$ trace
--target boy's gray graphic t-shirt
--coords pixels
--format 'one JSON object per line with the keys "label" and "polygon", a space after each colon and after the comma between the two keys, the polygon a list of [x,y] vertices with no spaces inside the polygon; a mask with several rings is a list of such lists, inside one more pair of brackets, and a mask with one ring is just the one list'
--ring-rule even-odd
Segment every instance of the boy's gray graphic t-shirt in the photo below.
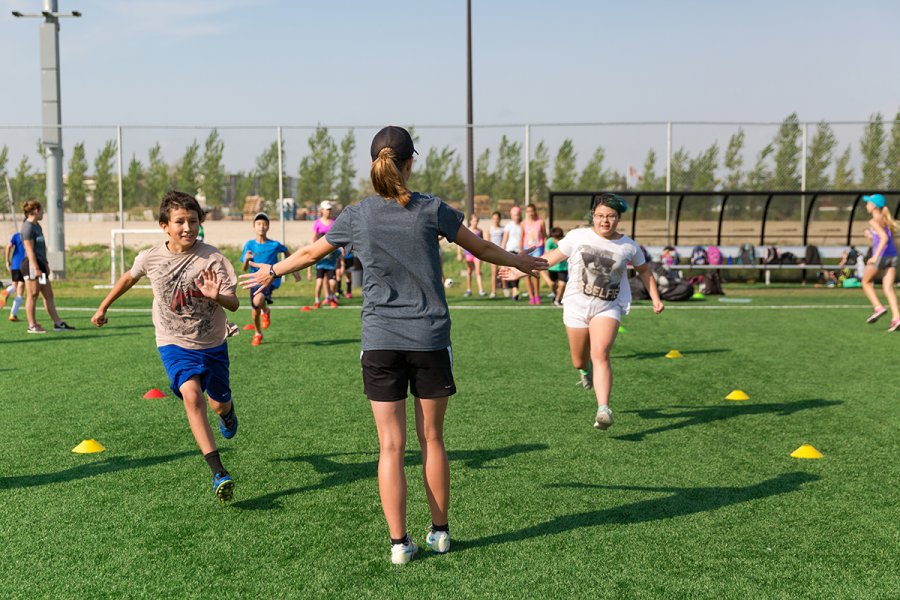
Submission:
{"label": "boy's gray graphic t-shirt", "polygon": [[450,319],[442,279],[439,235],[453,243],[464,218],[462,213],[433,196],[414,193],[405,207],[379,196],[371,196],[343,210],[325,236],[329,243],[336,246],[350,246],[363,268],[362,350],[390,350],[429,351],[443,349],[450,345]]}

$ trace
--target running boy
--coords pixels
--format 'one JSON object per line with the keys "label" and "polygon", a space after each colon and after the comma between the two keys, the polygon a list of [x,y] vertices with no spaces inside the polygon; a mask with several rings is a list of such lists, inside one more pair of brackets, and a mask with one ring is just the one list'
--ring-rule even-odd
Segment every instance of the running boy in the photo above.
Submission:
{"label": "running boy", "polygon": [[191,431],[213,475],[213,492],[220,501],[229,501],[233,496],[234,480],[222,464],[207,416],[204,393],[208,395],[209,406],[219,417],[219,427],[223,437],[230,440],[237,433],[238,423],[229,388],[229,360],[226,339],[226,317],[223,308],[233,312],[239,308],[239,300],[235,294],[237,277],[229,261],[215,248],[196,239],[204,214],[195,198],[183,192],[169,191],[161,200],[158,223],[168,237],[164,243],[141,252],[136,258],[130,271],[123,275],[100,305],[91,320],[99,328],[107,323],[106,311],[145,274],[152,285],[154,298],[152,311],[158,349],[173,391],[183,402]]}
{"label": "running boy", "polygon": [[[287,247],[278,241],[269,239],[267,235],[270,225],[269,217],[263,211],[255,215],[253,222],[255,238],[245,243],[241,257],[244,271],[256,272],[257,268],[250,265],[251,261],[260,263],[273,264],[278,262],[278,255],[283,253],[286,258],[290,253]],[[270,311],[267,305],[273,303],[272,296],[273,292],[281,286],[281,278],[276,278],[271,284],[264,288],[251,288],[251,312],[255,333],[251,342],[251,346],[259,346],[263,340],[262,330],[270,328]],[[295,272],[294,277],[295,281],[299,281],[299,275]]]}

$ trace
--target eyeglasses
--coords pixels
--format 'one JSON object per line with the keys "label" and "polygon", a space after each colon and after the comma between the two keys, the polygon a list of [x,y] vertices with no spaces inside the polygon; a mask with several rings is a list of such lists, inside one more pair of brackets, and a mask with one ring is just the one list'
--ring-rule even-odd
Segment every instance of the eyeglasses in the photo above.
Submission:
{"label": "eyeglasses", "polygon": [[604,215],[594,214],[594,218],[601,221],[615,221],[619,219],[619,214]]}

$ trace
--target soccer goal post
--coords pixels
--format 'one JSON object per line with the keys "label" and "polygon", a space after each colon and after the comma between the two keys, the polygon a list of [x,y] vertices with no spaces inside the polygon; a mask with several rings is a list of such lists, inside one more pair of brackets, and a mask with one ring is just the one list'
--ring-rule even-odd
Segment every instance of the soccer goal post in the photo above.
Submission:
{"label": "soccer goal post", "polygon": [[156,241],[160,235],[164,234],[163,230],[158,228],[156,229],[112,229],[110,232],[111,236],[110,243],[110,287],[114,286],[116,281],[125,272],[125,244],[126,236],[137,237],[139,242]]}

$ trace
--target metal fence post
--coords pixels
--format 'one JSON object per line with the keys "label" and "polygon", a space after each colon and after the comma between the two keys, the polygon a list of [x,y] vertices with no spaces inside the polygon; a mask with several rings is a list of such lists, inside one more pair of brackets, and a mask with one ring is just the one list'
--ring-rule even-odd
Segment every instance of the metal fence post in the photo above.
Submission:
{"label": "metal fence post", "polygon": [[[122,144],[122,135],[121,126],[116,126],[117,153],[118,183],[119,228],[125,229],[124,216],[123,185],[123,167]],[[120,272],[124,273],[125,263],[125,237],[123,233],[123,250],[120,256]]]}
{"label": "metal fence post", "polygon": [[801,208],[800,212],[801,228],[806,224],[805,218],[806,202],[805,194],[807,187],[807,164],[808,142],[808,123],[804,123],[802,128],[801,145],[801,179],[800,183],[801,187]]}
{"label": "metal fence post", "polygon": [[525,128],[524,164],[525,194],[524,204],[529,204],[531,200],[530,195],[530,125],[526,123]]}
{"label": "metal fence post", "polygon": [[282,130],[281,126],[277,126],[277,131],[278,172],[279,199],[281,206],[281,213],[279,217],[281,224],[281,242],[284,243],[286,239],[285,208],[283,184],[283,147]]}
{"label": "metal fence post", "polygon": [[670,197],[667,193],[671,191],[671,174],[672,152],[672,123],[671,121],[667,123],[666,129],[667,133],[666,156],[666,190],[667,194],[666,199],[666,237],[667,245],[671,243],[670,230]]}

